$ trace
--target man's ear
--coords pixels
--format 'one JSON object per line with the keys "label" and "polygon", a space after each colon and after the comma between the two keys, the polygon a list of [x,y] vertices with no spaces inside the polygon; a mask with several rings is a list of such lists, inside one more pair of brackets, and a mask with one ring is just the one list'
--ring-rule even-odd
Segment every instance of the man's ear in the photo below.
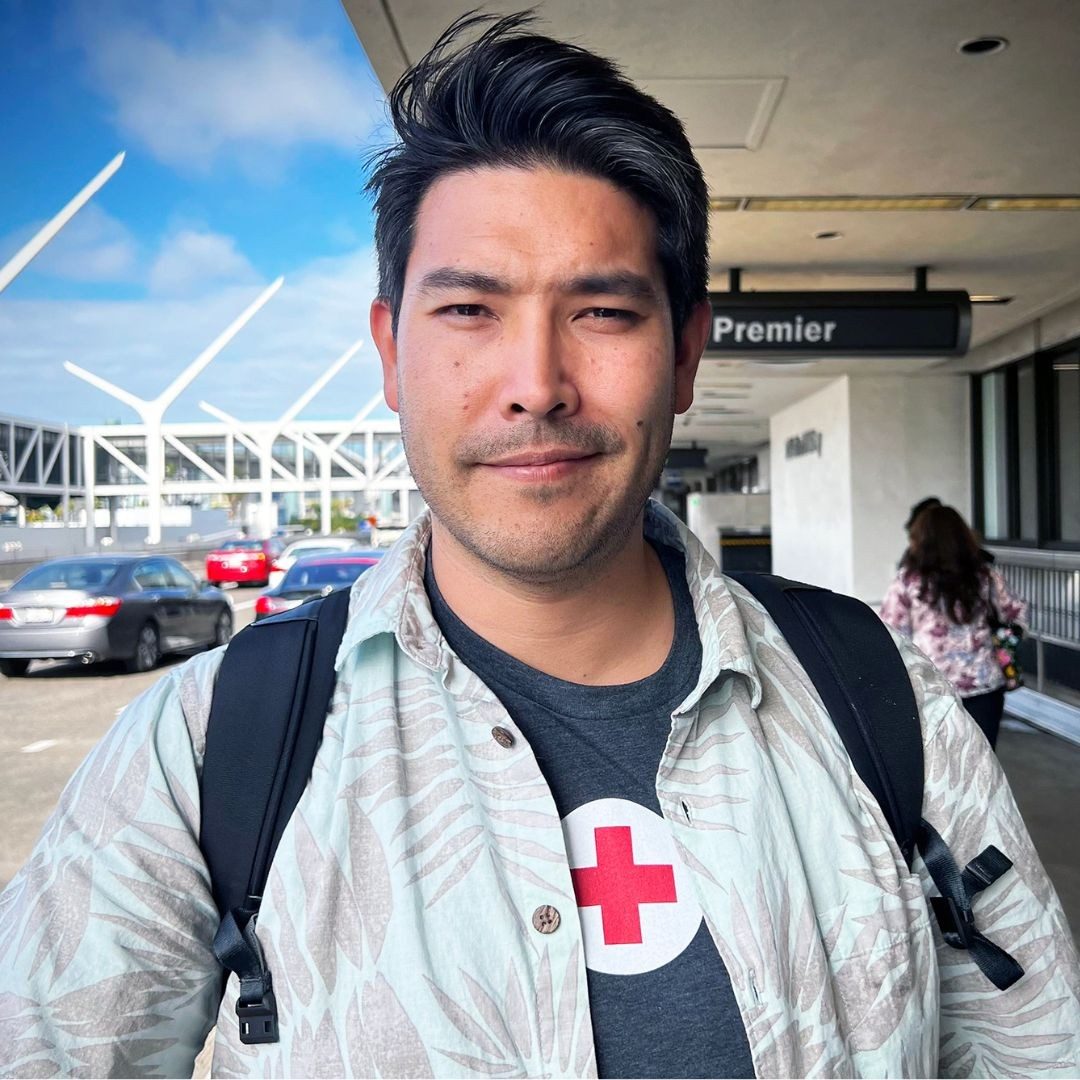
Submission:
{"label": "man's ear", "polygon": [[674,375],[675,379],[675,414],[685,413],[692,406],[694,385],[698,368],[709,334],[712,310],[711,305],[706,299],[694,306],[680,334],[676,349]]}
{"label": "man's ear", "polygon": [[376,298],[372,303],[370,311],[370,325],[371,337],[380,356],[383,373],[383,390],[385,399],[390,409],[395,412],[399,412],[397,381],[397,343],[393,328],[393,315],[389,301],[384,298]]}

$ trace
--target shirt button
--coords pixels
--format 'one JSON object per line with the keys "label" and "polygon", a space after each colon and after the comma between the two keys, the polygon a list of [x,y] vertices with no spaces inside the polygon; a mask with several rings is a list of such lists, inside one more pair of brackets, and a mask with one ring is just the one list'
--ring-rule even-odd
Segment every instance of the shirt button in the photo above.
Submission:
{"label": "shirt button", "polygon": [[507,729],[497,726],[492,728],[492,736],[497,743],[502,747],[508,749],[512,747],[515,741],[513,735]]}
{"label": "shirt button", "polygon": [[549,905],[540,905],[533,913],[532,920],[534,928],[542,934],[551,934],[557,930],[561,921],[561,915],[557,909]]}

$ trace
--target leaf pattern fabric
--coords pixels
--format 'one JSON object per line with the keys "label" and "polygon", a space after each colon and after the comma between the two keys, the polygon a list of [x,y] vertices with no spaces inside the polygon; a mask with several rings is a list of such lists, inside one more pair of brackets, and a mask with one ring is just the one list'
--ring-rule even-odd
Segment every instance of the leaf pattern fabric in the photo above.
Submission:
{"label": "leaf pattern fabric", "polygon": [[[312,776],[275,855],[258,924],[280,1009],[281,1042],[245,1047],[236,1033],[234,978],[223,993],[211,948],[217,917],[199,847],[199,778],[209,705],[222,652],[207,653],[170,672],[130,706],[70,782],[28,863],[0,897],[0,1074],[15,1076],[185,1076],[215,1022],[214,1076],[596,1076],[580,928],[561,824],[530,747],[490,690],[453,655],[434,624],[421,580],[430,523],[422,518],[385,559],[354,586],[350,619],[337,659],[338,681]],[[1016,866],[975,902],[980,928],[1019,959],[1027,974],[1007,992],[996,991],[967,957],[943,943],[928,912],[929,879],[920,863],[909,873],[879,808],[855,773],[819,698],[770,618],[745,591],[724,579],[700,544],[667,511],[652,505],[645,525],[654,539],[683,549],[704,651],[699,683],[675,713],[656,781],[659,802],[735,991],[758,1076],[1070,1076],[1080,1071],[1080,971],[1068,927],[994,756],[931,661],[898,638],[921,709],[926,760],[925,815],[949,843],[961,865],[993,842]],[[531,917],[544,904],[562,912],[558,931],[541,935]],[[498,725],[516,736],[509,748],[491,738]]]}

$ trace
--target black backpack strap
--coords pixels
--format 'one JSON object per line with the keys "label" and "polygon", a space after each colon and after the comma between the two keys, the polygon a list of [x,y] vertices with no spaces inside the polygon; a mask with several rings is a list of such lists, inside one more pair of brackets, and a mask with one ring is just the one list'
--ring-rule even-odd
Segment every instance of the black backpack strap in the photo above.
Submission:
{"label": "black backpack strap", "polygon": [[858,773],[880,806],[910,869],[917,847],[941,896],[930,901],[945,940],[951,947],[967,949],[983,973],[1000,989],[1008,988],[1024,974],[1021,965],[976,929],[972,906],[975,895],[1001,877],[1013,865],[995,846],[988,846],[961,873],[945,841],[921,815],[924,781],[921,722],[908,671],[886,627],[869,607],[852,597],[770,575],[741,572],[726,575],[745,587],[768,611],[815,686]]}
{"label": "black backpack strap", "polygon": [[910,868],[919,828],[924,784],[920,717],[907,671],[885,625],[869,607],[857,599],[774,576],[743,572],[726,575],[743,585],[767,609],[815,686],[858,773],[877,801]]}
{"label": "black backpack strap", "polygon": [[254,929],[269,868],[278,842],[307,783],[320,742],[335,683],[335,660],[347,619],[349,592],[348,588],[246,628],[228,646],[217,677],[209,719],[200,788],[201,808],[200,845],[210,873],[214,897],[223,918],[214,942],[215,954],[226,970],[238,974],[241,993],[237,1005],[242,1043],[277,1042],[277,1013],[270,976]]}

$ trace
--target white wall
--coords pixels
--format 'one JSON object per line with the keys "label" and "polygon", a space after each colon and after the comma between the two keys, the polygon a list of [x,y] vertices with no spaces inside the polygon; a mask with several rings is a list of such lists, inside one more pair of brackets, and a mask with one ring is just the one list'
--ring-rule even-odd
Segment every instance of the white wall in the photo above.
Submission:
{"label": "white wall", "polygon": [[[855,595],[870,603],[879,603],[905,545],[903,526],[912,504],[931,494],[956,507],[970,520],[969,384],[966,377],[926,374],[906,376],[844,376],[771,417],[773,570],[778,574]],[[786,440],[810,431],[821,433],[821,453],[786,458]]]}
{"label": "white wall", "polygon": [[[770,459],[772,510],[773,571],[779,575],[850,593],[853,583],[849,377],[844,376],[775,414],[770,421]],[[786,458],[786,441],[812,430],[822,433],[821,452]]]}
{"label": "white wall", "polygon": [[903,525],[913,504],[931,495],[956,508],[970,522],[970,415],[968,379],[954,376],[853,377],[850,383],[853,531],[853,594],[869,602],[880,602],[906,543]]}
{"label": "white wall", "polygon": [[765,444],[757,450],[758,470],[758,481],[757,490],[763,492],[769,492],[771,488],[771,444]]}

